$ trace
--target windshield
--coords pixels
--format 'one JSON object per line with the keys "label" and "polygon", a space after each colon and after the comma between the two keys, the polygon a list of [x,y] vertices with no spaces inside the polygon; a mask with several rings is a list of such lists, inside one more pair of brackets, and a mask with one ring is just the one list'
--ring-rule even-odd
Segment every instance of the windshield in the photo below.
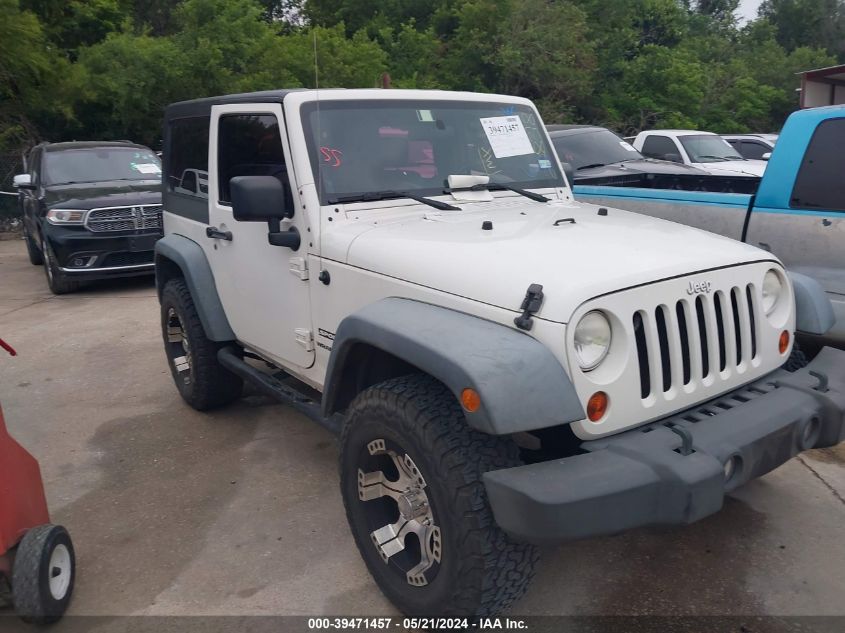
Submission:
{"label": "windshield", "polygon": [[570,163],[575,170],[591,165],[596,166],[636,159],[643,159],[642,155],[628,143],[607,129],[591,131],[553,137],[552,141],[561,161]]}
{"label": "windshield", "polygon": [[679,137],[680,141],[690,158],[691,162],[703,163],[718,162],[729,160],[744,160],[732,146],[719,136],[711,135],[684,135]]}
{"label": "windshield", "polygon": [[535,189],[565,186],[541,123],[534,110],[526,106],[506,103],[414,100],[415,101],[324,101],[319,104],[319,119],[316,101],[302,105],[302,114],[314,176],[319,175],[322,202],[377,192],[404,191],[420,195],[442,195],[449,175],[489,175],[492,182],[500,182],[517,187]]}
{"label": "windshield", "polygon": [[161,165],[157,156],[150,149],[129,147],[107,147],[101,147],[45,152],[43,175],[44,184],[52,185],[61,184],[98,182],[116,180],[161,180]]}

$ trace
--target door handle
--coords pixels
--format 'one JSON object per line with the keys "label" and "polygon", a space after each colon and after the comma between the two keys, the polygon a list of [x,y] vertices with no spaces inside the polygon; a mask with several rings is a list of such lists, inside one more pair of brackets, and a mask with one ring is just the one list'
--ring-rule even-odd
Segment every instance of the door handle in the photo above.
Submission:
{"label": "door handle", "polygon": [[221,231],[216,227],[210,226],[206,228],[206,233],[207,237],[214,239],[219,239],[227,241],[232,241],[233,237],[232,233],[229,231]]}

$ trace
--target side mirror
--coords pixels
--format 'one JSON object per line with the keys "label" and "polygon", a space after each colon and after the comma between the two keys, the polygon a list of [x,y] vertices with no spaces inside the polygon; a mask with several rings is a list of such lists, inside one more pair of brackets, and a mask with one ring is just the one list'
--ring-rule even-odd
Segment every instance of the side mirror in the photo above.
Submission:
{"label": "side mirror", "polygon": [[299,232],[294,226],[286,231],[281,231],[280,220],[293,217],[293,209],[282,184],[277,178],[270,176],[237,176],[230,179],[230,190],[233,216],[236,221],[247,222],[267,221],[269,226],[268,241],[271,245],[289,248],[295,251],[299,248],[301,241]]}
{"label": "side mirror", "polygon": [[34,189],[35,187],[32,183],[30,174],[18,174],[13,177],[13,187],[21,189]]}
{"label": "side mirror", "polygon": [[561,165],[562,168],[567,181],[570,187],[574,186],[575,178],[575,170],[570,162],[562,162]]}
{"label": "side mirror", "polygon": [[230,187],[231,201],[234,219],[238,221],[255,222],[264,222],[292,217],[292,210],[288,206],[283,185],[277,178],[270,176],[237,176],[230,179]]}
{"label": "side mirror", "polygon": [[767,152],[762,154],[761,159],[764,160],[768,161],[771,157],[772,153],[771,152]]}
{"label": "side mirror", "polygon": [[662,159],[672,162],[679,163],[683,162],[680,154],[676,153],[666,153]]}

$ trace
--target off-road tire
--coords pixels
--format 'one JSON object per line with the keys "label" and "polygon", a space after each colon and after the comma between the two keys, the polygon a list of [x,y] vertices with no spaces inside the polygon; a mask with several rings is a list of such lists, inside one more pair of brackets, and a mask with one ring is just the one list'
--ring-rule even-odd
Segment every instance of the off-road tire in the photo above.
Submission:
{"label": "off-road tire", "polygon": [[783,369],[790,372],[794,372],[804,368],[810,363],[804,351],[800,348],[799,344],[796,340],[793,344],[793,348],[787,361],[783,366]]}
{"label": "off-road tire", "polygon": [[31,236],[25,227],[23,233],[29,260],[32,265],[39,266],[43,264],[43,257],[41,251],[40,251],[36,242]]}
{"label": "off-road tire", "polygon": [[[484,472],[520,465],[518,448],[508,439],[484,434],[468,427],[463,411],[451,392],[439,381],[424,375],[412,375],[384,381],[361,392],[351,406],[341,435],[340,474],[342,495],[352,533],[362,556],[377,585],[390,601],[409,616],[451,616],[470,617],[492,615],[509,607],[524,594],[533,575],[539,552],[534,546],[514,541],[496,525],[481,478]],[[372,540],[363,501],[358,496],[358,460],[369,443],[380,438],[401,445],[424,477],[436,524],[440,529],[442,551],[437,575],[426,586],[413,586],[389,567],[390,563],[383,560]]]}
{"label": "off-road tire", "polygon": [[[44,624],[52,622],[60,618],[66,610],[71,598],[75,577],[75,555],[70,537],[64,527],[55,525],[46,524],[31,529],[25,534],[17,548],[13,566],[11,582],[13,603],[18,614],[26,621]],[[62,545],[69,557],[64,559],[69,568],[62,567],[69,575],[59,595],[54,595],[51,589],[51,577],[55,576],[55,569],[51,564],[53,554]]]}
{"label": "off-road tire", "polygon": [[49,289],[53,294],[60,295],[74,292],[79,288],[80,284],[78,281],[69,279],[67,275],[61,271],[55,262],[53,254],[50,251],[49,246],[42,238],[41,248],[42,260]]}
{"label": "off-road tire", "polygon": [[[242,396],[243,380],[222,366],[217,359],[218,350],[226,344],[208,340],[188,287],[182,278],[174,278],[167,282],[162,290],[161,303],[161,325],[167,360],[176,386],[184,400],[193,408],[201,411],[223,406],[232,402]],[[179,371],[174,361],[175,357],[171,350],[172,343],[169,339],[168,324],[171,308],[177,316],[189,346],[184,355],[189,360],[189,369]]]}

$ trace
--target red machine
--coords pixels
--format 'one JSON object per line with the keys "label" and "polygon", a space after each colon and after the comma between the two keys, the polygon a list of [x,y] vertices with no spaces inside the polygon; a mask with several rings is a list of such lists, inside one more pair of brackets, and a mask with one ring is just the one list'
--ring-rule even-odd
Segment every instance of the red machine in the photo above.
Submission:
{"label": "red machine", "polygon": [[[75,558],[71,539],[64,527],[50,524],[48,511],[38,462],[8,434],[3,415],[0,409],[0,580],[4,577],[11,587],[13,603],[18,613],[26,620],[41,623],[51,622],[61,617],[70,602],[75,576]],[[15,355],[14,350],[0,339],[0,347]]]}

